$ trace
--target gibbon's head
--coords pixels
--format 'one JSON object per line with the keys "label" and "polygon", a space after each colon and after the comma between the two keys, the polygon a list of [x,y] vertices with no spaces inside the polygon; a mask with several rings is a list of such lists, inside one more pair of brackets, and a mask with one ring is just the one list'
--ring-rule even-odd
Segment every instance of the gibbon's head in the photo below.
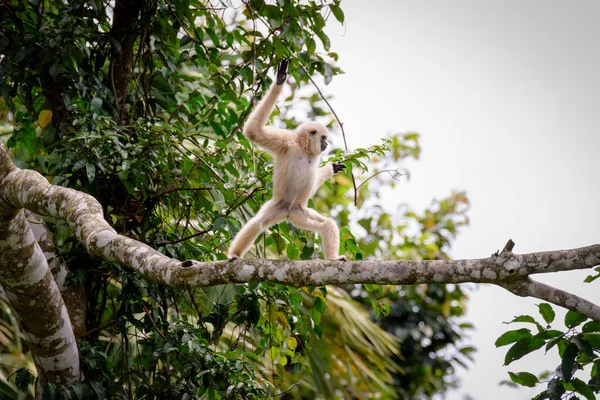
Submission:
{"label": "gibbon's head", "polygon": [[325,151],[328,145],[327,138],[328,140],[328,131],[326,127],[319,123],[311,121],[312,122],[306,122],[297,127],[295,131],[299,143],[302,149],[304,149],[308,155],[316,156]]}

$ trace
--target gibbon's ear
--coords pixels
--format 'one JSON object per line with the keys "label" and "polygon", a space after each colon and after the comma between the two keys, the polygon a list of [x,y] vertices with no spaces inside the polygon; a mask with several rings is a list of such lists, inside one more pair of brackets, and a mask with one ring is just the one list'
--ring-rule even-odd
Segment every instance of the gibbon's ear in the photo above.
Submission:
{"label": "gibbon's ear", "polygon": [[276,84],[279,85],[283,85],[285,82],[287,78],[287,74],[288,60],[287,58],[284,58],[281,62],[278,67],[276,80]]}

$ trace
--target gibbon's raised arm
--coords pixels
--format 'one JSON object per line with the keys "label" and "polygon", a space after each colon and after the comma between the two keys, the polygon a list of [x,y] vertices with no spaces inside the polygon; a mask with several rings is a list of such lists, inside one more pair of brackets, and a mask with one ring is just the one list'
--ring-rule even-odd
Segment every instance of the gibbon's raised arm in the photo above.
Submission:
{"label": "gibbon's raised arm", "polygon": [[277,78],[267,93],[250,115],[243,130],[243,134],[251,141],[261,146],[275,154],[279,154],[287,151],[291,138],[288,134],[283,134],[280,129],[270,127],[266,126],[270,116],[274,109],[277,99],[281,93],[286,79],[287,61],[283,61],[280,65],[277,72]]}

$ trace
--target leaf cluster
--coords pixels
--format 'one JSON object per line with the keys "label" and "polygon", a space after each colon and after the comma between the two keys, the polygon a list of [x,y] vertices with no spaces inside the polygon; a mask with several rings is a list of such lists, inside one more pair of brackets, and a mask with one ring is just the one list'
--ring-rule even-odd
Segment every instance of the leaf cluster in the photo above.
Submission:
{"label": "leaf cluster", "polygon": [[[535,387],[539,385],[547,387],[534,399],[560,399],[564,398],[575,399],[595,399],[600,390],[600,357],[600,324],[582,315],[572,311],[568,311],[564,318],[565,331],[551,328],[556,316],[552,306],[546,303],[542,303],[537,306],[544,322],[541,323],[530,315],[522,315],[514,318],[510,323],[524,323],[533,325],[535,329],[523,328],[507,331],[496,340],[496,347],[511,345],[506,354],[505,366],[543,347],[546,353],[555,348],[562,361],[553,372],[544,372],[537,376],[529,372],[508,372],[513,384],[531,387]],[[583,375],[589,375],[586,380]]]}

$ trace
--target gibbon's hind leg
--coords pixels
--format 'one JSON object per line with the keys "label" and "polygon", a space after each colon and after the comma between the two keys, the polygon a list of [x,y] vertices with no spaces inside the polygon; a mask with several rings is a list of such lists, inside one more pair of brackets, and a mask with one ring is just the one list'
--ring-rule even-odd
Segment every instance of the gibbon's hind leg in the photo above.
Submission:
{"label": "gibbon's hind leg", "polygon": [[230,246],[228,253],[228,257],[230,261],[243,257],[244,255],[252,245],[260,233],[272,225],[285,219],[287,215],[287,208],[282,207],[281,203],[275,204],[271,201],[267,201],[256,215],[245,224],[235,237]]}
{"label": "gibbon's hind leg", "polygon": [[346,257],[339,254],[339,229],[336,223],[333,219],[324,217],[315,211],[311,209],[304,208],[300,206],[295,206],[290,212],[288,218],[290,222],[298,228],[311,230],[317,232],[322,238],[325,257],[330,259],[346,261]]}

